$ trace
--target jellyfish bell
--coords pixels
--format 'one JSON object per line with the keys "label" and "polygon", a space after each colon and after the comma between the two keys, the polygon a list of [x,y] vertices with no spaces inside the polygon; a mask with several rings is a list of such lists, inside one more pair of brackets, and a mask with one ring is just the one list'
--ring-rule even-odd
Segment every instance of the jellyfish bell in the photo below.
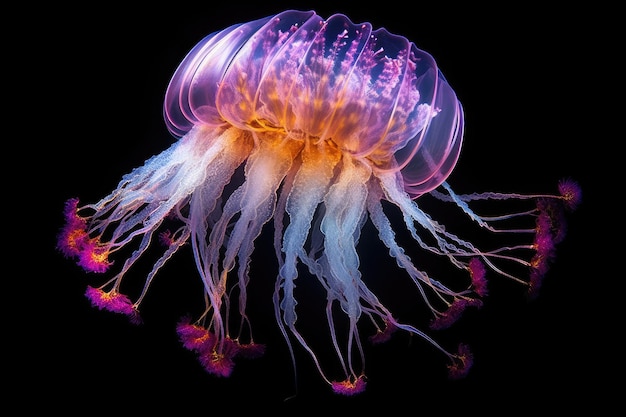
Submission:
{"label": "jellyfish bell", "polygon": [[337,14],[325,20],[313,12],[286,11],[278,15],[231,27],[206,37],[194,47],[179,66],[168,87],[164,108],[166,123],[173,135],[182,136],[194,126],[234,126],[254,133],[259,137],[279,131],[283,137],[300,141],[319,142],[366,161],[372,168],[385,172],[402,170],[406,189],[416,196],[438,186],[449,174],[459,156],[463,131],[463,118],[461,105],[431,56],[403,37],[391,34],[385,29],[373,30],[370,23],[353,24],[345,15]]}
{"label": "jellyfish bell", "polygon": [[[82,205],[74,198],[67,201],[64,213],[66,223],[58,237],[58,249],[87,271],[103,275],[116,268],[117,272],[98,286],[89,286],[86,295],[96,307],[129,316],[133,323],[141,323],[139,309],[157,272],[184,245],[190,246],[202,284],[206,310],[182,319],[176,329],[184,347],[194,352],[208,373],[229,377],[236,359],[262,356],[265,347],[253,339],[252,318],[247,315],[248,284],[256,269],[250,258],[262,227],[273,219],[275,251],[278,267],[273,296],[276,321],[293,355],[294,341],[309,353],[322,379],[338,394],[352,395],[365,390],[365,353],[361,329],[372,329],[369,340],[375,344],[387,340],[395,330],[417,334],[448,357],[451,378],[463,377],[472,365],[472,353],[464,343],[453,352],[437,343],[427,332],[397,319],[369,288],[360,268],[357,248],[364,223],[371,222],[392,258],[405,272],[430,312],[432,330],[447,328],[469,307],[480,307],[487,292],[487,275],[504,276],[536,292],[563,236],[565,212],[579,204],[581,192],[574,180],[560,182],[558,194],[523,195],[486,192],[458,196],[446,181],[458,160],[463,137],[463,108],[432,56],[405,38],[337,14],[324,20],[313,11],[289,11],[212,33],[190,50],[172,76],[163,102],[166,126],[178,141],[123,177],[115,190],[97,203]],[[304,273],[317,280],[326,293],[326,316],[340,371],[328,370],[298,326],[296,280]],[[527,243],[483,248],[447,230],[444,223],[422,210],[418,197],[428,193],[443,204],[455,205],[469,222],[498,236],[524,235]],[[413,239],[416,247],[447,259],[453,267],[463,272],[463,279],[441,281],[418,266],[395,238],[398,225],[391,221],[385,202],[402,212],[402,225]],[[133,277],[129,269],[158,240],[162,254],[144,280],[142,292],[134,300],[124,293],[124,283]],[[530,206],[513,213],[480,216],[469,207],[476,200],[514,200]],[[121,264],[112,262],[119,248],[134,248]],[[527,225],[523,227],[497,227],[500,222],[513,219]],[[509,265],[526,267],[527,276],[518,276]],[[240,181],[234,173],[244,171]]]}

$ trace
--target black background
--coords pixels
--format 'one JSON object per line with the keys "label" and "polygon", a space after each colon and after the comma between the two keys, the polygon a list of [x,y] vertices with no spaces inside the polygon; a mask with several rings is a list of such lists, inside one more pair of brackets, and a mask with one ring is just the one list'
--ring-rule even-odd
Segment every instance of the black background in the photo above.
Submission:
{"label": "black background", "polygon": [[[591,216],[591,206],[601,200],[591,163],[599,137],[589,135],[593,99],[594,59],[586,36],[591,17],[584,10],[552,11],[526,3],[508,4],[507,9],[466,5],[460,8],[443,2],[401,7],[398,3],[319,6],[318,2],[224,3],[177,3],[139,8],[94,2],[87,8],[58,6],[37,10],[44,18],[30,25],[38,35],[14,62],[23,63],[28,82],[26,121],[19,127],[18,145],[37,146],[36,178],[23,179],[24,222],[36,227],[21,235],[27,242],[14,245],[30,255],[35,241],[38,255],[21,262],[17,281],[27,284],[15,299],[22,306],[9,319],[23,332],[6,340],[17,352],[7,367],[16,372],[10,387],[37,399],[20,403],[22,407],[109,414],[124,410],[198,412],[205,416],[220,412],[363,412],[379,406],[385,411],[421,414],[429,409],[443,415],[459,412],[567,410],[603,407],[605,394],[603,372],[610,369],[611,335],[603,329],[611,314],[597,308],[595,302],[606,295],[601,273],[590,273],[599,263],[598,225]],[[261,236],[252,266],[251,308],[256,340],[269,346],[264,358],[239,363],[228,380],[208,375],[177,340],[173,327],[182,314],[200,312],[199,283],[190,251],[181,252],[162,270],[143,306],[144,326],[132,326],[122,317],[92,309],[82,293],[92,278],[54,250],[56,234],[62,224],[63,201],[74,196],[85,202],[96,201],[114,189],[121,176],[173,142],[162,120],[162,99],[169,80],[181,59],[205,35],[234,24],[272,15],[287,9],[316,10],[322,17],[344,12],[355,22],[365,21],[405,36],[433,55],[466,109],[466,135],[461,157],[448,182],[458,191],[554,192],[559,178],[574,177],[583,188],[583,204],[571,218],[568,237],[538,299],[528,303],[521,288],[503,279],[495,285],[484,309],[468,315],[439,339],[449,347],[463,340],[473,346],[475,366],[466,380],[447,381],[444,358],[425,342],[400,334],[384,346],[366,347],[369,383],[366,392],[352,398],[337,396],[322,382],[308,357],[297,346],[298,396],[283,402],[295,390],[289,353],[275,324],[271,302],[275,263],[267,235]],[[388,277],[390,298],[397,291],[397,308],[411,310],[410,286]],[[381,274],[395,266],[382,250],[362,262]],[[301,284],[312,298],[324,296],[318,287]],[[319,333],[326,336],[325,322],[320,322]],[[600,345],[609,352],[597,354]]]}

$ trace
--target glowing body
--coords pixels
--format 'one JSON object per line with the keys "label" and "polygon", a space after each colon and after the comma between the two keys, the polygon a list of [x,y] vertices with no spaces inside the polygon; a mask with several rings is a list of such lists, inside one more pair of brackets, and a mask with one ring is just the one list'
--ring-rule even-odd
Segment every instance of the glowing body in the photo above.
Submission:
{"label": "glowing body", "polygon": [[[363,348],[359,328],[366,317],[373,326],[372,342],[385,341],[398,328],[422,336],[450,357],[450,376],[462,377],[471,367],[472,356],[465,344],[452,354],[411,324],[399,323],[362,280],[357,245],[364,222],[371,221],[397,264],[407,272],[433,314],[432,328],[447,328],[467,306],[479,307],[487,293],[485,276],[488,269],[536,289],[562,233],[561,206],[576,207],[581,192],[572,181],[562,182],[559,196],[484,193],[456,196],[445,181],[457,162],[463,137],[463,114],[461,105],[432,57],[404,38],[366,24],[354,24],[342,14],[324,20],[312,12],[287,11],[278,15],[231,27],[208,36],[191,50],[172,77],[164,102],[166,126],[179,140],[170,148],[124,177],[115,191],[97,203],[79,207],[75,198],[66,204],[66,226],[59,236],[59,248],[68,256],[76,257],[85,270],[101,273],[109,270],[109,255],[137,239],[139,244],[117,275],[98,288],[89,288],[87,295],[97,307],[125,314],[139,323],[139,307],[157,270],[185,243],[190,243],[202,282],[207,307],[197,320],[183,319],[177,329],[185,347],[196,352],[208,372],[228,377],[235,357],[262,355],[263,346],[255,344],[246,310],[247,290],[254,242],[267,222],[274,219],[276,257],[280,264],[273,298],[277,322],[291,348],[292,336],[310,353],[323,378],[340,394],[352,395],[365,389]],[[518,231],[533,236],[527,244],[484,250],[449,232],[416,205],[415,199],[427,192],[443,202],[453,202],[482,227],[492,231],[491,221],[515,217],[532,219],[529,227]],[[344,376],[333,382],[298,329],[295,290],[300,264],[305,266],[327,291],[327,319]],[[405,225],[421,249],[447,257],[456,268],[467,271],[468,282],[448,286],[420,271],[396,241],[392,225],[381,201],[386,200],[402,212]],[[134,302],[121,294],[121,282],[131,265],[148,249],[157,232],[167,248],[147,278],[142,294]],[[538,201],[537,207],[495,219],[481,218],[467,206],[472,199],[513,199]],[[526,265],[531,271],[529,280],[507,273],[498,262]],[[230,298],[238,292],[239,322],[234,333]],[[338,334],[335,315],[341,311],[347,317],[348,333]],[[244,180],[237,182],[239,167],[243,167]]]}

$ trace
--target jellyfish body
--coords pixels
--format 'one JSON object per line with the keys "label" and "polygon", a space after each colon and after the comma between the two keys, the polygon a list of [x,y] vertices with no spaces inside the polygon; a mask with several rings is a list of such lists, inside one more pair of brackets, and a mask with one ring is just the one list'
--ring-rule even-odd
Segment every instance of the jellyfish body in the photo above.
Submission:
{"label": "jellyfish body", "polygon": [[[355,24],[341,13],[324,20],[314,12],[289,10],[274,16],[226,28],[201,40],[185,57],[171,79],[165,97],[164,114],[167,127],[178,139],[171,147],[123,177],[115,190],[97,203],[80,206],[76,198],[66,202],[65,224],[59,235],[58,248],[89,272],[107,273],[115,252],[129,244],[134,249],[116,274],[98,287],[89,287],[86,295],[96,307],[128,315],[135,322],[140,322],[139,308],[156,273],[183,244],[190,244],[203,287],[206,309],[196,318],[183,318],[176,329],[184,347],[195,352],[206,370],[218,376],[230,376],[235,358],[261,356],[265,347],[252,339],[251,320],[246,313],[247,287],[255,266],[250,262],[256,240],[265,224],[273,219],[275,252],[279,265],[273,298],[276,320],[291,350],[294,339],[309,353],[323,379],[339,394],[352,395],[365,389],[365,360],[360,329],[370,322],[372,343],[383,342],[397,328],[423,337],[450,358],[450,377],[462,377],[471,367],[472,356],[466,344],[451,353],[417,327],[398,320],[368,287],[360,272],[357,248],[362,228],[369,220],[391,255],[414,283],[417,293],[432,312],[432,329],[449,327],[467,307],[479,307],[487,294],[486,273],[508,277],[536,292],[564,232],[564,210],[577,206],[581,192],[574,181],[561,181],[559,195],[526,195],[489,193],[456,195],[446,182],[459,157],[463,135],[463,107],[431,56],[403,37],[365,23]],[[332,378],[297,326],[296,282],[305,269],[327,292],[326,315],[341,374]],[[420,208],[417,197],[428,194],[444,204],[454,204],[479,227],[492,232],[529,236],[527,243],[483,249],[452,233]],[[403,223],[419,248],[444,257],[468,278],[459,282],[443,283],[419,268],[396,240],[386,201],[403,215]],[[165,246],[135,301],[124,295],[122,282],[131,267],[156,239]],[[478,216],[469,206],[475,200],[506,200],[528,202],[531,207],[512,214],[489,217]],[[493,223],[513,219],[530,222],[527,228],[497,229]],[[506,264],[520,265],[530,271],[524,278],[506,270]],[[345,331],[336,325],[340,313],[348,324]],[[231,298],[237,295],[237,312],[231,311]],[[235,181],[240,170],[244,179]]]}

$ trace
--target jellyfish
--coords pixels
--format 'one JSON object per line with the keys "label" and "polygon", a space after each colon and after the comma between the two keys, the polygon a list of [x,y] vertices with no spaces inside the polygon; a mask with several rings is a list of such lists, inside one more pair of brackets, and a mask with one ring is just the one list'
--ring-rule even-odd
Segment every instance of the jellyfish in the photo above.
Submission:
{"label": "jellyfish", "polygon": [[[400,330],[419,337],[445,355],[450,378],[463,378],[472,366],[473,356],[467,343],[448,348],[437,342],[433,333],[452,326],[466,310],[481,307],[489,292],[488,281],[499,276],[516,282],[534,297],[555,256],[556,247],[565,237],[567,214],[579,205],[582,191],[575,181],[566,177],[557,184],[558,192],[530,194],[487,192],[456,194],[447,181],[459,158],[464,132],[463,107],[432,56],[406,38],[335,13],[325,20],[313,11],[288,10],[209,34],[190,50],[174,72],[165,93],[163,111],[166,127],[175,139],[172,146],[122,177],[114,191],[96,203],[83,204],[74,196],[64,203],[64,224],[58,233],[57,250],[97,277],[84,293],[94,307],[127,316],[133,324],[142,323],[141,306],[158,271],[183,247],[189,247],[201,282],[203,311],[179,319],[175,332],[184,348],[192,352],[206,371],[220,377],[230,377],[237,359],[262,357],[267,346],[253,338],[253,318],[247,314],[248,284],[255,274],[255,263],[251,262],[256,240],[266,224],[273,225],[273,244],[278,268],[271,297],[276,323],[289,349],[295,375],[295,348],[302,348],[333,393],[350,396],[366,390],[366,343],[383,343]],[[363,228],[368,223],[415,291],[415,301],[431,312],[424,327],[397,318],[370,287],[375,277],[360,269],[359,245]],[[335,360],[334,367],[322,360],[314,343],[298,322],[298,280],[312,280],[327,295],[323,312],[329,332],[328,349]],[[487,238],[475,243],[420,207],[423,198],[450,208]],[[442,277],[432,276],[420,262],[420,251],[445,260],[452,272]],[[146,252],[159,253],[151,270],[140,279],[130,270]],[[126,292],[127,283],[139,279],[140,289],[135,296]],[[396,237],[400,230],[410,237],[411,247]],[[496,210],[505,200],[507,211]]]}

